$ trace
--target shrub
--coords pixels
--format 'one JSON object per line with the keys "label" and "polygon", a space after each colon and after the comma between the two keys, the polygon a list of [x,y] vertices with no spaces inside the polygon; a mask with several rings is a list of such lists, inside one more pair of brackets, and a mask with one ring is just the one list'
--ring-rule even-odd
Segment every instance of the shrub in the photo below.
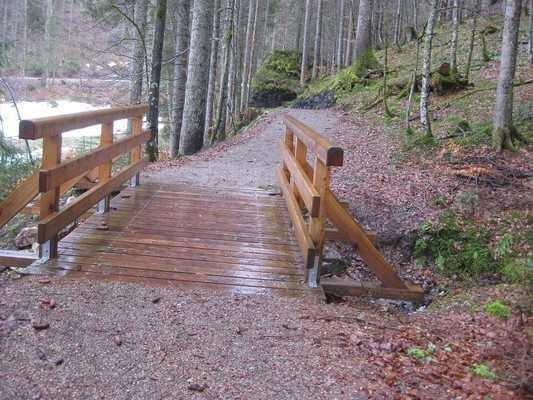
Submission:
{"label": "shrub", "polygon": [[504,304],[499,300],[495,300],[485,305],[485,311],[488,315],[496,317],[500,319],[506,319],[510,318],[512,314],[510,308]]}
{"label": "shrub", "polygon": [[484,379],[488,379],[493,380],[497,379],[497,375],[493,372],[491,371],[489,367],[484,364],[474,364],[472,368],[472,372],[477,376]]}
{"label": "shrub", "polygon": [[451,276],[456,275],[463,279],[483,273],[497,271],[497,265],[493,259],[489,246],[489,233],[481,227],[476,227],[471,221],[464,221],[460,224],[455,213],[451,211],[447,211],[441,214],[437,223],[424,223],[419,232],[419,237],[415,244],[414,255],[423,264],[428,261],[433,263],[438,272]]}

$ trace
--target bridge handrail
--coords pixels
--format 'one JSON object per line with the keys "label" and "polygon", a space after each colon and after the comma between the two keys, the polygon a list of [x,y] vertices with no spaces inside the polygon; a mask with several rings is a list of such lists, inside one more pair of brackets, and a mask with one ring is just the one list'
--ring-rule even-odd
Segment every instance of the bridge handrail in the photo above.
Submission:
{"label": "bridge handrail", "polygon": [[[23,121],[19,124],[19,134],[21,138],[33,140],[43,138],[42,164],[38,176],[38,186],[33,190],[41,193],[39,213],[40,219],[38,226],[38,240],[41,258],[56,258],[59,233],[97,203],[99,212],[106,212],[110,210],[109,204],[111,193],[119,189],[126,180],[133,178],[133,185],[138,184],[139,172],[144,164],[141,145],[149,140],[151,133],[142,130],[142,120],[149,107],[145,104],[99,110]],[[93,125],[101,125],[100,146],[87,154],[62,162],[61,158],[62,134],[71,130],[84,128]],[[59,206],[60,196],[66,186],[96,169],[98,170],[98,183],[61,210]],[[115,142],[113,137],[114,120],[131,119],[131,136]],[[113,161],[118,157],[129,152],[131,156],[129,164],[112,176]]]}
{"label": "bridge handrail", "polygon": [[[346,291],[359,294],[363,293],[395,298],[420,299],[423,294],[419,288],[414,288],[405,284],[373,244],[375,235],[367,231],[351,216],[346,208],[330,190],[330,167],[343,165],[343,150],[333,145],[314,130],[291,116],[285,114],[284,119],[286,130],[281,146],[282,164],[278,169],[278,177],[294,228],[294,232],[308,271],[307,280],[311,287],[317,287],[320,280],[323,249],[326,240],[341,240],[356,246],[357,252],[385,287],[370,288],[363,286],[346,288]],[[344,284],[330,283],[329,286],[339,290]],[[327,219],[335,228],[327,228]],[[306,209],[307,213],[303,214],[302,209]],[[309,157],[313,162],[309,163]]]}
{"label": "bridge handrail", "polygon": [[148,105],[142,104],[119,107],[115,107],[106,109],[75,113],[29,120],[22,120],[19,125],[19,139],[35,140],[48,136],[54,136],[58,134],[95,125],[109,123],[117,120],[134,118],[144,115],[148,110]]}

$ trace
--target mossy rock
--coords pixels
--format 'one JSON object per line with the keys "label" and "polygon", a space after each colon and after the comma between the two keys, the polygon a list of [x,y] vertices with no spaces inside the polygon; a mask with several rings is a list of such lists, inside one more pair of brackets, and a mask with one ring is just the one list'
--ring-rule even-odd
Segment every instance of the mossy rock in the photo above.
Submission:
{"label": "mossy rock", "polygon": [[288,51],[276,50],[268,56],[253,77],[251,88],[251,92],[250,105],[254,107],[277,107],[288,101],[294,100],[297,96],[300,90],[299,78],[300,80],[301,54],[296,51]]}
{"label": "mossy rock", "polygon": [[461,77],[456,71],[453,71],[448,63],[442,63],[437,70],[432,73],[431,80],[431,88],[436,94],[441,96],[458,91],[465,89],[468,85],[468,82]]}

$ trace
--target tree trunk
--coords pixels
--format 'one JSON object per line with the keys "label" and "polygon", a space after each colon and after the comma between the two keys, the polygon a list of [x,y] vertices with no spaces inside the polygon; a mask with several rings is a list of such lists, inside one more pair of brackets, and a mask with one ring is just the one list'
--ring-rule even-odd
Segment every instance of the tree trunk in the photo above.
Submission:
{"label": "tree trunk", "polygon": [[468,55],[467,60],[467,64],[465,70],[465,78],[466,82],[469,82],[471,68],[474,50],[475,45],[475,41],[477,26],[478,17],[481,9],[481,0],[474,0],[474,7],[472,19],[472,23]]}
{"label": "tree trunk", "polygon": [[250,94],[251,83],[255,64],[256,54],[256,46],[257,26],[259,7],[259,0],[257,0],[255,4],[254,18],[252,30],[252,37],[250,47],[250,64],[247,72],[248,74],[246,80],[247,84],[245,89],[246,93],[245,92],[246,97],[245,110],[248,109]]}
{"label": "tree trunk", "polygon": [[176,24],[175,53],[173,85],[173,107],[171,115],[170,150],[170,154],[173,159],[179,155],[179,147],[186,88],[188,57],[188,51],[190,35],[189,25],[190,9],[191,0],[179,0],[176,5]]}
{"label": "tree trunk", "polygon": [[397,0],[397,5],[395,17],[394,34],[394,44],[398,47],[400,47],[401,21],[402,0]]}
{"label": "tree trunk", "polygon": [[45,32],[44,31],[45,53],[45,64],[44,83],[45,87],[49,88],[49,79],[52,73],[52,61],[53,57],[52,38],[52,29],[54,9],[53,8],[53,0],[47,0],[46,7]]}
{"label": "tree trunk", "polygon": [[528,49],[529,57],[529,63],[533,65],[533,0],[529,0],[529,45]]}
{"label": "tree trunk", "polygon": [[149,102],[148,122],[151,133],[150,141],[147,143],[146,148],[150,162],[157,162],[158,154],[158,134],[159,116],[160,88],[163,48],[165,28],[166,18],[167,0],[157,0],[156,6],[155,21],[154,39],[152,55],[152,65],[150,81],[149,96],[148,102]]}
{"label": "tree trunk", "polygon": [[315,38],[314,51],[314,55],[312,73],[312,79],[317,79],[319,72],[319,68],[321,61],[321,53],[322,31],[322,14],[323,0],[318,0],[318,5],[316,23]]}
{"label": "tree trunk", "polygon": [[213,121],[213,110],[218,64],[219,33],[220,27],[220,0],[214,0],[214,6],[213,23],[211,47],[208,88],[207,94],[206,115],[204,138],[204,144],[208,144],[208,139],[212,128],[211,124]]}
{"label": "tree trunk", "polygon": [[26,76],[27,62],[27,57],[28,35],[28,0],[24,0],[23,5],[23,47],[22,70],[22,76],[24,77]]}
{"label": "tree trunk", "polygon": [[423,65],[422,80],[420,100],[420,118],[422,128],[426,136],[432,136],[430,116],[429,113],[429,99],[430,83],[431,61],[434,30],[435,22],[437,14],[437,0],[431,0],[430,11],[426,28],[426,34],[423,55]]}
{"label": "tree trunk", "polygon": [[136,39],[133,50],[130,89],[130,102],[133,104],[141,103],[144,68],[146,57],[145,39],[147,19],[147,0],[137,0],[135,4],[135,17],[134,21],[136,26]]}
{"label": "tree trunk", "polygon": [[501,151],[505,148],[509,149],[513,149],[513,139],[519,139],[518,133],[513,125],[512,115],[513,109],[513,87],[516,65],[519,29],[522,0],[506,0],[505,17],[501,50],[501,61],[496,96],[496,102],[494,114],[493,129],[493,145],[496,151]]}
{"label": "tree trunk", "polygon": [[241,94],[239,110],[241,114],[245,111],[248,106],[248,100],[247,96],[249,83],[248,81],[249,71],[251,68],[251,47],[253,31],[254,21],[254,13],[256,4],[258,0],[250,0],[249,4],[247,24],[246,33],[246,37],[244,49],[244,55],[243,68],[241,80]]}
{"label": "tree trunk", "polygon": [[457,74],[457,50],[459,38],[459,12],[462,5],[460,0],[453,0],[453,8],[452,21],[453,19],[452,28],[452,38],[450,48],[450,68],[453,74]]}
{"label": "tree trunk", "polygon": [[[228,80],[228,92],[226,109],[228,110],[226,119],[224,123],[233,122],[236,117],[238,105],[237,98],[237,71],[238,69],[237,64],[239,61],[238,42],[239,34],[240,34],[239,27],[241,4],[241,0],[235,0],[233,15],[232,32],[231,34],[232,44],[230,52],[229,73]],[[219,123],[217,121],[217,132]]]}
{"label": "tree trunk", "polygon": [[347,32],[345,52],[344,64],[345,68],[351,64],[353,39],[354,12],[355,5],[354,4],[354,0],[349,0],[349,13],[348,32]]}
{"label": "tree trunk", "polygon": [[220,95],[218,99],[216,113],[216,121],[215,125],[216,133],[216,140],[224,140],[226,137],[226,126],[227,116],[231,114],[231,110],[228,110],[228,98],[229,86],[231,83],[228,78],[230,70],[231,54],[232,44],[234,37],[234,32],[235,28],[234,24],[235,0],[228,0],[227,3],[225,25],[224,49],[222,65],[222,71],[220,75]]}
{"label": "tree trunk", "polygon": [[355,45],[354,56],[356,62],[365,61],[361,59],[368,57],[368,52],[370,48],[371,42],[371,20],[372,0],[360,0]]}
{"label": "tree trunk", "polygon": [[418,34],[419,26],[419,0],[413,0],[413,21],[415,30]]}
{"label": "tree trunk", "polygon": [[303,87],[307,79],[307,69],[309,54],[309,34],[311,14],[311,6],[312,0],[306,0],[305,10],[304,25],[303,41],[302,46],[302,56],[300,76],[300,83]]}
{"label": "tree trunk", "polygon": [[337,43],[336,66],[338,70],[343,64],[343,53],[344,45],[343,47],[344,29],[344,16],[345,4],[344,0],[340,0],[339,22],[338,31]]}
{"label": "tree trunk", "polygon": [[179,153],[183,155],[193,154],[202,148],[205,119],[207,87],[205,83],[208,79],[209,67],[210,38],[212,17],[212,1],[208,0],[195,0],[193,8],[192,30],[191,35],[187,79],[183,117],[180,139]]}

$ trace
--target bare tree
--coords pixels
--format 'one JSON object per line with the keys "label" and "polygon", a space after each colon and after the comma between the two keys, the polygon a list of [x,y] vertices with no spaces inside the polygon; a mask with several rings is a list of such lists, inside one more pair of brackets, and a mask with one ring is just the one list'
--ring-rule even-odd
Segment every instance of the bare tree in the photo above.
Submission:
{"label": "bare tree", "polygon": [[450,68],[453,73],[457,73],[457,50],[459,39],[459,17],[460,9],[462,5],[460,0],[453,0],[452,29],[452,38],[450,48]]}
{"label": "bare tree", "polygon": [[146,58],[145,37],[147,21],[147,0],[137,0],[135,4],[135,15],[134,19],[136,30],[136,40],[133,48],[131,72],[130,93],[130,102],[133,104],[137,104],[141,102],[144,71],[145,60]]}
{"label": "bare tree", "polygon": [[422,62],[423,62],[421,91],[420,98],[420,120],[424,133],[428,136],[432,136],[431,124],[429,112],[430,72],[431,74],[431,63],[433,40],[435,23],[437,15],[438,4],[438,0],[431,0],[429,15],[426,27],[425,38],[425,45],[424,45]]}
{"label": "bare tree", "polygon": [[187,78],[183,116],[180,138],[179,154],[186,155],[199,151],[202,147],[205,122],[207,87],[205,83],[208,79],[209,67],[210,38],[213,6],[210,0],[194,0],[189,56]]}
{"label": "bare tree", "polygon": [[306,0],[305,11],[304,28],[302,48],[302,56],[300,76],[300,83],[303,87],[307,78],[307,69],[309,54],[309,34],[311,14],[311,8],[312,0]]}
{"label": "bare tree", "polygon": [[190,35],[189,20],[191,4],[191,0],[179,0],[176,5],[176,27],[175,50],[174,72],[173,83],[173,95],[171,119],[170,148],[170,156],[175,159],[178,155],[183,112],[185,97],[187,76],[188,60],[188,50]]}
{"label": "bare tree", "polygon": [[474,6],[471,24],[471,30],[469,46],[469,50],[467,60],[467,64],[465,70],[465,79],[467,82],[469,81],[472,62],[475,44],[475,41],[477,26],[478,17],[481,9],[481,0],[474,0]]}
{"label": "bare tree", "polygon": [[339,68],[343,65],[343,53],[344,45],[343,47],[344,29],[344,16],[345,4],[344,0],[340,0],[339,21],[338,27],[337,44],[336,66]]}
{"label": "bare tree", "polygon": [[154,39],[152,53],[152,64],[150,82],[148,104],[149,102],[148,122],[151,133],[150,141],[147,143],[146,148],[150,162],[157,162],[158,154],[158,139],[160,90],[161,73],[164,37],[165,31],[167,4],[166,0],[157,0],[155,12],[155,18]]}
{"label": "bare tree", "polygon": [[318,2],[316,25],[315,35],[314,54],[312,72],[312,79],[316,79],[318,76],[319,68],[321,61],[321,45],[322,39],[321,41],[322,31],[322,14],[323,0],[317,0]]}
{"label": "bare tree", "polygon": [[241,113],[245,111],[248,105],[248,100],[247,96],[249,84],[248,78],[249,76],[249,70],[251,69],[252,59],[251,61],[252,41],[253,29],[254,23],[255,7],[258,0],[250,0],[249,4],[247,24],[246,33],[246,39],[244,49],[244,53],[243,70],[241,78],[241,92],[240,105],[239,109]]}
{"label": "bare tree", "polygon": [[204,138],[204,143],[207,143],[213,117],[213,108],[217,73],[219,38],[220,14],[220,0],[214,0],[213,27],[212,34],[209,75],[207,96],[206,115]]}
{"label": "bare tree", "polygon": [[496,151],[502,151],[504,148],[509,149],[514,149],[513,139],[525,140],[519,134],[513,124],[513,88],[516,64],[518,45],[518,39],[522,0],[506,0],[505,16],[501,52],[501,61],[496,96],[496,100],[493,124],[493,145]]}
{"label": "bare tree", "polygon": [[529,0],[529,32],[528,36],[529,40],[528,52],[529,62],[531,64],[533,64],[533,0]]}
{"label": "bare tree", "polygon": [[371,45],[371,28],[372,0],[360,0],[359,5],[357,28],[354,55],[356,62],[366,62],[362,59],[368,57],[368,52]]}

